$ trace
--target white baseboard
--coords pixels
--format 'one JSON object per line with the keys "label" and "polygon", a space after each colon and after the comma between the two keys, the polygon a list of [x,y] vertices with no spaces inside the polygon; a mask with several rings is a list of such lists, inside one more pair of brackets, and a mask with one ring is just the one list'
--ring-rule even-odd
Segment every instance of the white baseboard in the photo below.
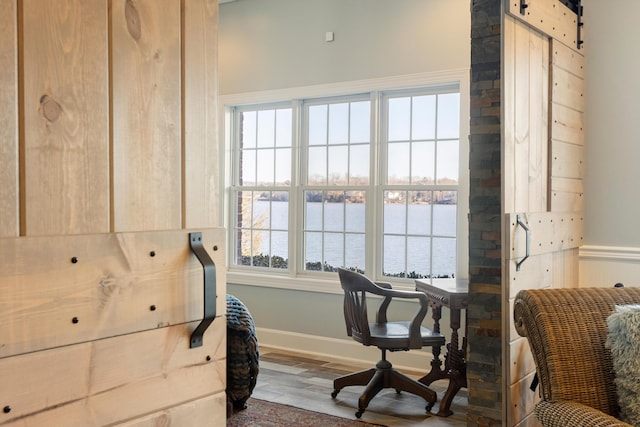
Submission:
{"label": "white baseboard", "polygon": [[[380,358],[381,352],[375,347],[366,347],[352,340],[345,340],[320,336],[312,336],[293,332],[263,328],[256,328],[259,346],[292,351],[317,356],[325,357],[329,360],[342,361],[365,367],[372,367]],[[426,349],[387,353],[388,360],[398,369],[412,370],[426,373],[430,368],[430,363],[432,359],[432,353]],[[443,354],[446,349],[442,348]]]}

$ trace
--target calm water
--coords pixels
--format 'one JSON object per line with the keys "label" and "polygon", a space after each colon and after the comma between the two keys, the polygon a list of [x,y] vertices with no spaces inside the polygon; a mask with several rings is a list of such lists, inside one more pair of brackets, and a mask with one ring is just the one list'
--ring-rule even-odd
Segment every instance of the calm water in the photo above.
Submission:
{"label": "calm water", "polygon": [[[424,275],[429,274],[429,255],[433,249],[434,254],[432,273],[436,275],[455,274],[456,260],[455,234],[456,230],[456,205],[434,205],[418,204],[406,206],[402,204],[386,204],[384,214],[384,228],[383,269],[385,273],[393,274],[405,271],[410,272],[414,271]],[[319,203],[306,203],[305,262],[317,262],[323,260],[328,264],[333,266],[364,267],[365,235],[365,204]],[[259,238],[253,242],[259,244],[261,253],[275,255],[288,259],[288,202],[276,201],[271,202],[271,216],[268,201],[254,201],[254,218],[264,222],[264,228],[269,227],[270,219],[272,232],[259,232]],[[405,233],[406,229],[408,236],[393,235],[393,233]],[[321,232],[323,224],[326,232],[323,240]],[[430,232],[436,237],[429,237]]]}

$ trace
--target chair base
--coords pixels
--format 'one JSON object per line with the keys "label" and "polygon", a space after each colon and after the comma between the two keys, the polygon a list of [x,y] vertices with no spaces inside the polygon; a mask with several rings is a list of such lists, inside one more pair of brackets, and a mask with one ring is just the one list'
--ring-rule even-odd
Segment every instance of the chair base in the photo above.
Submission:
{"label": "chair base", "polygon": [[360,418],[375,395],[383,389],[388,388],[393,388],[399,393],[405,391],[421,397],[425,399],[427,403],[425,410],[428,414],[438,398],[436,393],[425,385],[417,381],[398,371],[392,367],[391,363],[384,359],[376,363],[376,367],[343,376],[334,380],[334,390],[331,395],[334,399],[341,389],[348,386],[366,386],[363,394],[359,397],[358,410],[355,414],[357,418]]}

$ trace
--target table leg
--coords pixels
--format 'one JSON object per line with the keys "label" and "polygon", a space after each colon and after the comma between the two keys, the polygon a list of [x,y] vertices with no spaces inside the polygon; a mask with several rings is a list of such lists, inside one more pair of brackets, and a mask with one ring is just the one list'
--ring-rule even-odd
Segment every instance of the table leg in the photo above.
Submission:
{"label": "table leg", "polygon": [[437,415],[446,417],[454,413],[449,409],[455,394],[463,387],[467,388],[466,369],[466,337],[463,338],[462,349],[459,348],[458,339],[458,330],[460,326],[460,309],[453,309],[450,311],[451,317],[451,326],[452,332],[451,341],[447,346],[447,352],[445,356],[445,377],[449,379],[449,385],[440,403]]}
{"label": "table leg", "polygon": [[[445,370],[442,370],[442,361],[440,360],[441,346],[437,345],[432,347],[433,358],[431,362],[431,371],[417,381],[420,382],[428,386],[433,382],[440,379],[446,378],[446,374]],[[434,324],[433,332],[440,333],[440,324],[442,305],[431,302]]]}

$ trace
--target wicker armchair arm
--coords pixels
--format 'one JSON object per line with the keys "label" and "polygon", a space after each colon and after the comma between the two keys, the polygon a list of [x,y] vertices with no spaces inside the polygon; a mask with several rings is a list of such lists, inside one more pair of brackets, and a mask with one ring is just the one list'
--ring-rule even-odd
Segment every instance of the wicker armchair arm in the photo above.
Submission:
{"label": "wicker armchair arm", "polygon": [[596,409],[577,402],[569,401],[558,401],[554,402],[546,401],[541,401],[535,408],[536,417],[543,427],[594,427],[617,426],[634,427],[631,425],[623,422]]}

